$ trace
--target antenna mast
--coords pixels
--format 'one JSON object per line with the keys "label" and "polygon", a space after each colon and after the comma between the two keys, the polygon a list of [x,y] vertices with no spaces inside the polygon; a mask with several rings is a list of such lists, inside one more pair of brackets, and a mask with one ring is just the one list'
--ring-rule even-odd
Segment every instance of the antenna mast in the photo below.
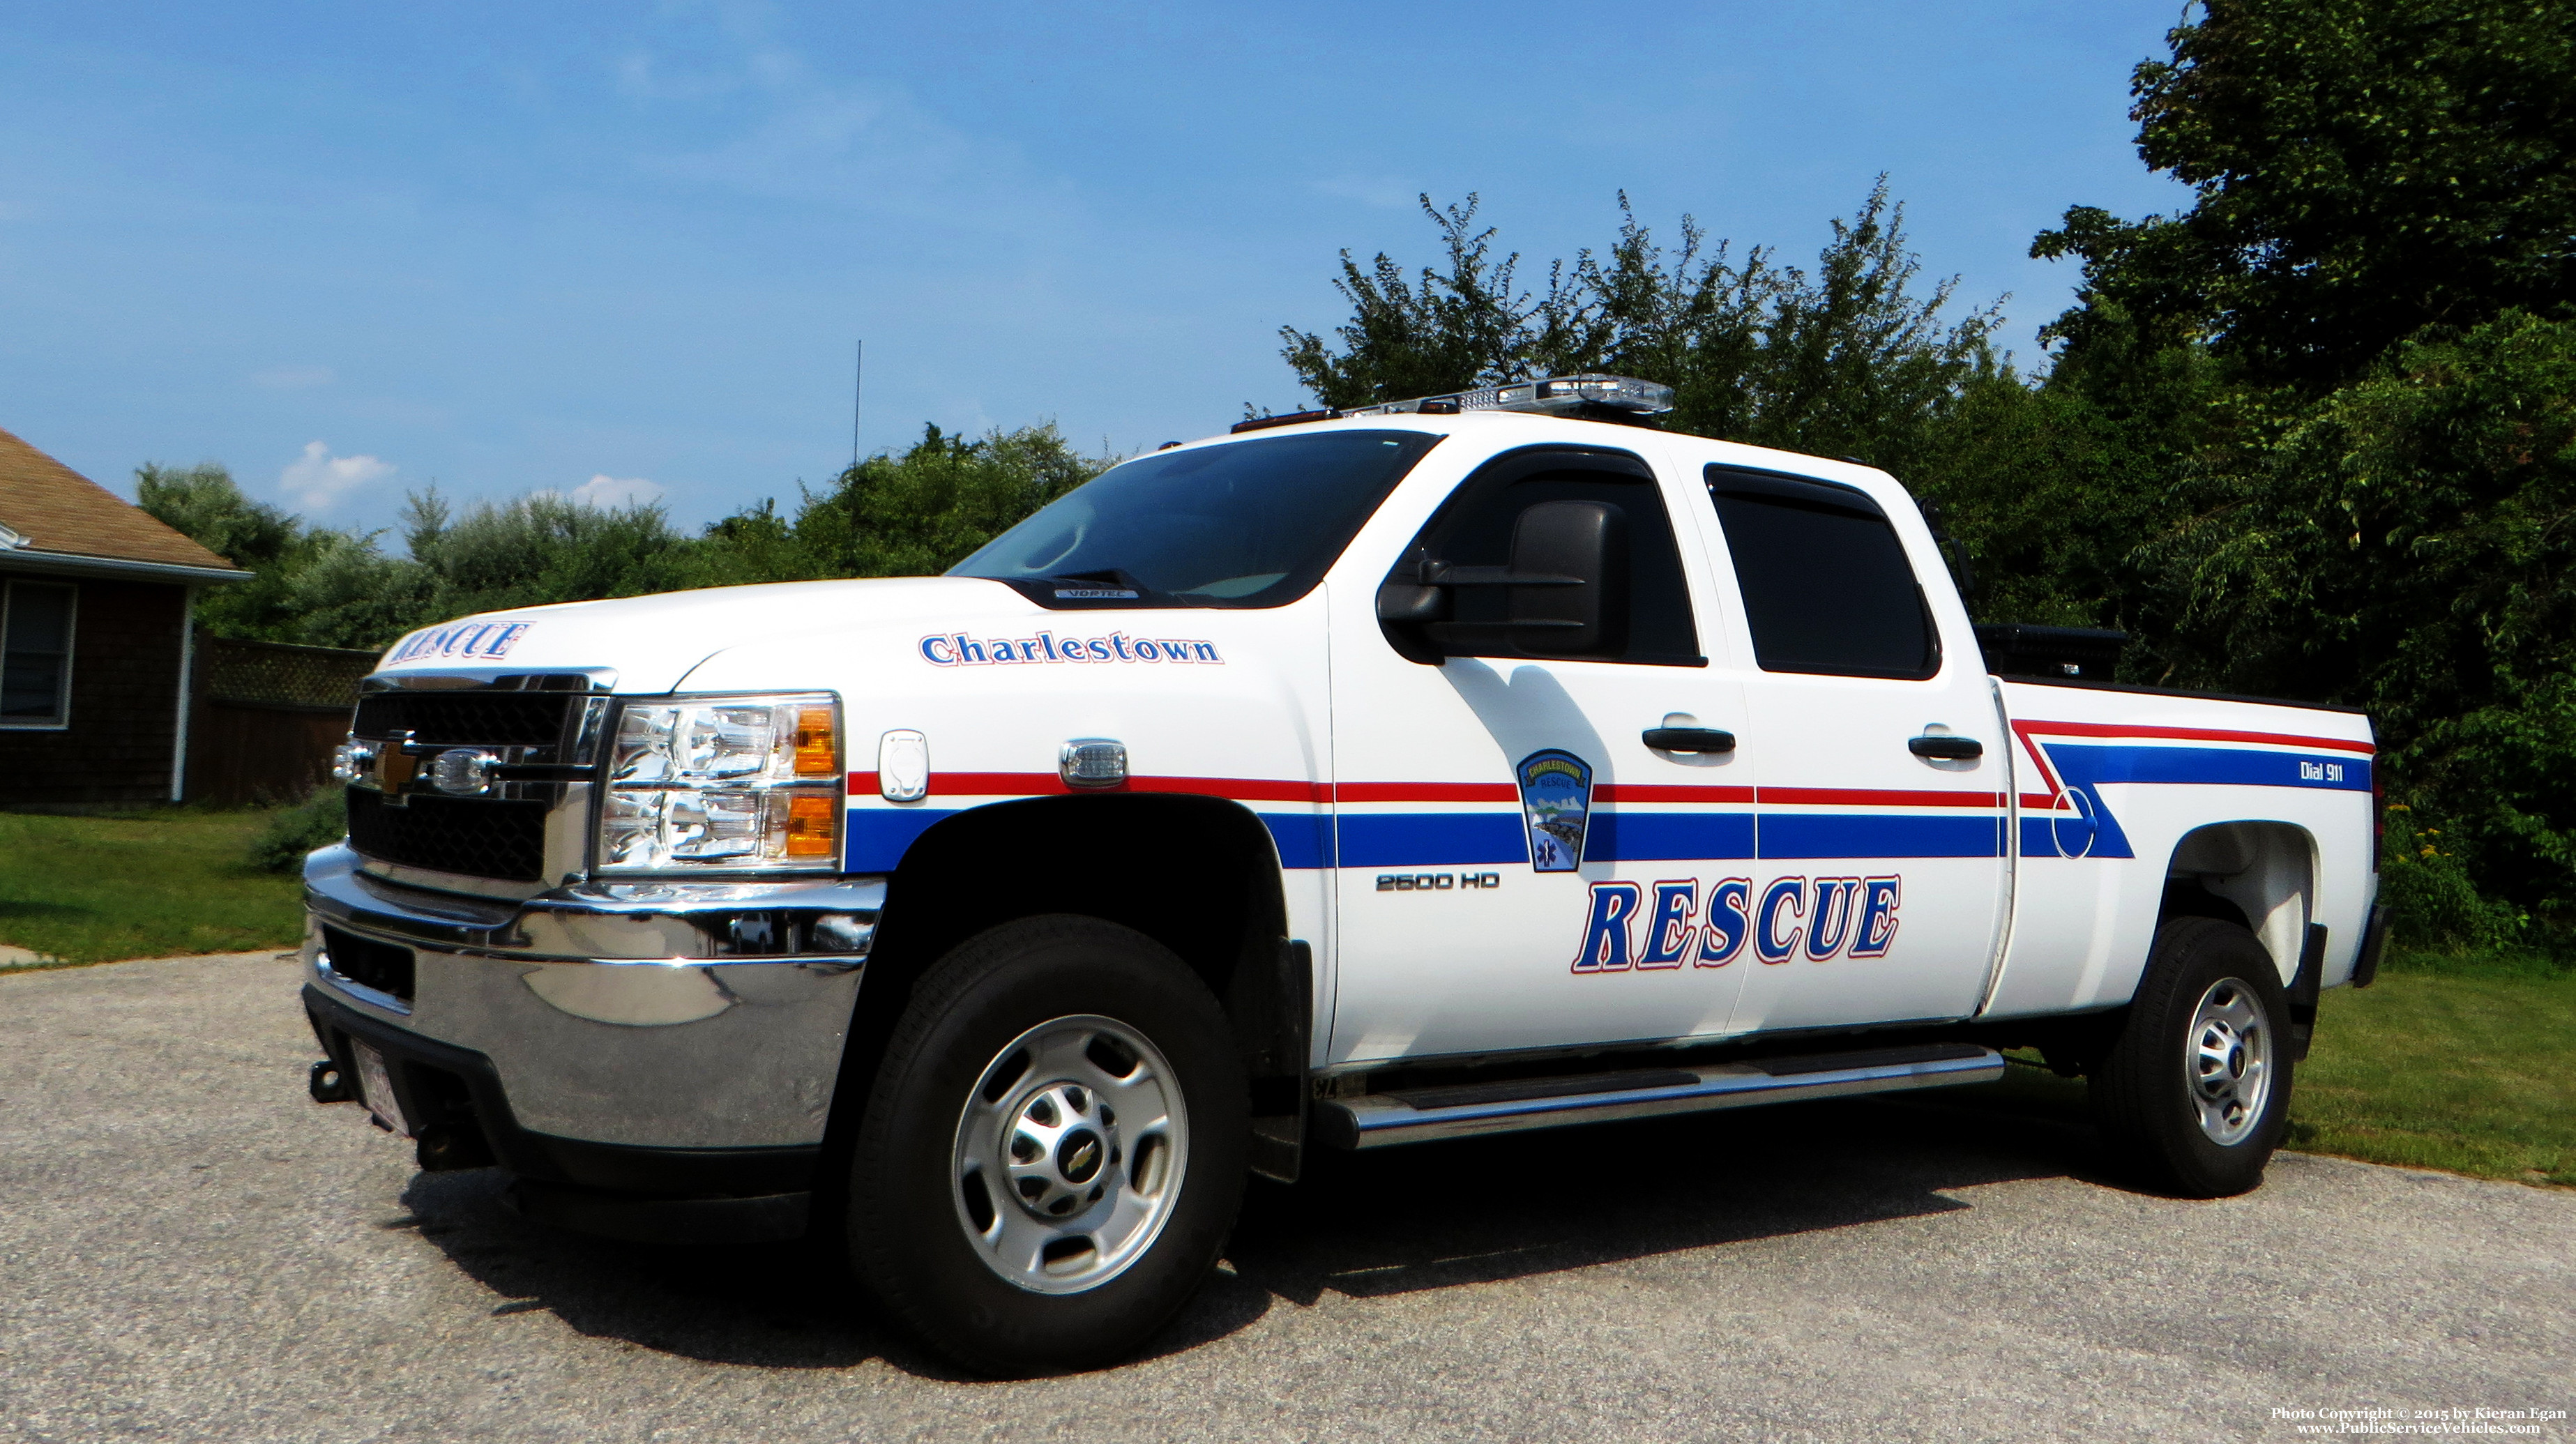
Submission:
{"label": "antenna mast", "polygon": [[863,386],[864,338],[856,342],[854,371],[852,454],[851,468],[855,472],[860,462],[860,423]]}

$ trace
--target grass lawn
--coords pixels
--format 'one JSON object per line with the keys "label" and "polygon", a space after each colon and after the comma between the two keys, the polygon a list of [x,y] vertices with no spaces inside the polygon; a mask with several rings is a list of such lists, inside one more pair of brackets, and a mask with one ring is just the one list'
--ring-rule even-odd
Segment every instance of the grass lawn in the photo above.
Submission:
{"label": "grass lawn", "polygon": [[2576,972],[2435,958],[2400,958],[2367,991],[2335,990],[2322,999],[2317,1040],[2296,1082],[2289,1147],[2386,1163],[2441,1169],[2496,1179],[2576,1185]]}
{"label": "grass lawn", "polygon": [[[2392,954],[2373,988],[2325,993],[2310,1058],[2297,1069],[2285,1148],[2533,1184],[2576,1185],[2576,972],[2511,958]],[[2001,1082],[1946,1092],[1961,1104],[2072,1121],[2085,1119],[2085,1085],[2031,1068],[2014,1068]]]}
{"label": "grass lawn", "polygon": [[270,817],[265,811],[176,809],[107,816],[58,816],[0,812],[0,941],[69,963],[290,947],[301,938],[300,879],[256,870],[244,860],[245,847]]}

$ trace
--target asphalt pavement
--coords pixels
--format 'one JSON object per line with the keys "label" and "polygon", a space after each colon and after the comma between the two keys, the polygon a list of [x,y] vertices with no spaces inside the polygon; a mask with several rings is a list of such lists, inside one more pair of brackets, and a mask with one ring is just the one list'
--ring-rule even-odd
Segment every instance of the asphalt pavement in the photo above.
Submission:
{"label": "asphalt pavement", "polygon": [[[1835,1103],[1329,1157],[1296,1189],[1257,1186],[1226,1266],[1135,1363],[1089,1375],[1005,1384],[963,1378],[872,1318],[815,1249],[654,1249],[551,1232],[505,1211],[491,1171],[426,1175],[353,1105],[315,1106],[302,1093],[313,1045],[296,1003],[294,963],[249,955],[0,975],[0,1437],[308,1440],[1473,1439],[2291,1439],[2301,1421],[2274,1411],[2564,1411],[2576,1406],[2576,1194],[2285,1154],[2255,1195],[2211,1203],[2144,1196],[2096,1178],[2085,1131],[1933,1102]],[[2576,1438],[2563,1414],[2527,1437]]]}

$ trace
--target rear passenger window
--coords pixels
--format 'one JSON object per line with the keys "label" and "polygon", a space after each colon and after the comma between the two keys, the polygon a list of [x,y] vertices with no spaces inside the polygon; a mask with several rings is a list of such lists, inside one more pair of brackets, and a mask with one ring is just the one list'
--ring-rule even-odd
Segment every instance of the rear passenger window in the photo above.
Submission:
{"label": "rear passenger window", "polygon": [[1856,489],[1800,478],[1710,465],[1704,475],[1732,557],[1759,666],[1765,671],[1924,679],[1939,669],[1939,646],[1921,591],[1891,524],[1876,503]]}

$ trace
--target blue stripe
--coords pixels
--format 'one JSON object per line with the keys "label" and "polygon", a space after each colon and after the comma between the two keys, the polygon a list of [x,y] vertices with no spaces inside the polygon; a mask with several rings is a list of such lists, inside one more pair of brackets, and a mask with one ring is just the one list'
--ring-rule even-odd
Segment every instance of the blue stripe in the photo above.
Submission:
{"label": "blue stripe", "polygon": [[[958,810],[853,808],[846,812],[844,870],[856,873],[895,871],[910,846],[934,825],[958,814]],[[1331,867],[1329,817],[1316,814],[1258,814],[1278,847],[1283,866],[1294,870]]]}
{"label": "blue stripe", "polygon": [[2000,855],[2002,832],[1999,818],[1990,812],[1967,815],[1848,815],[1762,813],[1759,824],[1759,855],[1765,859],[1787,859],[1993,857]]}
{"label": "blue stripe", "polygon": [[1350,867],[1470,865],[1528,863],[1530,859],[1520,812],[1402,814],[1358,813],[1339,816],[1340,865]]}
{"label": "blue stripe", "polygon": [[1626,861],[1750,859],[1755,856],[1755,822],[1753,813],[1624,813],[1609,811],[1592,815],[1585,846],[1584,861]]}
{"label": "blue stripe", "polygon": [[955,810],[854,808],[846,810],[844,871],[856,873],[887,873],[897,869],[906,850],[929,828],[957,814]]}
{"label": "blue stripe", "polygon": [[[1750,813],[1627,813],[1605,810],[1591,817],[1585,862],[1906,857],[1997,857],[2001,824],[1991,813],[1962,816],[1783,814],[1761,816]],[[1260,814],[1287,868],[1497,865],[1529,862],[1523,816],[1517,813],[1344,814],[1337,819],[1321,814]],[[917,839],[955,810],[855,808],[846,812],[845,871],[890,873]],[[2044,819],[2025,819],[2024,851],[2055,854]]]}
{"label": "blue stripe", "polygon": [[2068,783],[2141,783],[2269,786],[2368,791],[2371,785],[2371,760],[2350,755],[2174,747],[2074,745],[2052,741],[2046,743],[2046,753]]}
{"label": "blue stripe", "polygon": [[1318,869],[1333,866],[1331,850],[1332,834],[1330,815],[1314,813],[1289,814],[1257,814],[1273,836],[1283,867],[1290,869]]}

